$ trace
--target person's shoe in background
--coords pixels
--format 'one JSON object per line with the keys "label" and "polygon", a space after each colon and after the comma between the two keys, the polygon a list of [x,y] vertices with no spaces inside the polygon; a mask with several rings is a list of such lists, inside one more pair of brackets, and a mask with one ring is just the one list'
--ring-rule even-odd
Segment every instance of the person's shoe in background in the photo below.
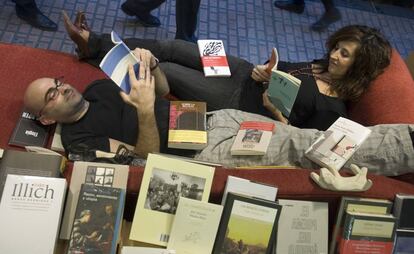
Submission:
{"label": "person's shoe in background", "polygon": [[321,32],[327,29],[329,25],[341,19],[341,15],[338,9],[335,8],[331,10],[324,13],[324,14],[318,21],[313,24],[312,23],[311,29],[314,31]]}
{"label": "person's shoe in background", "polygon": [[45,31],[57,31],[58,27],[56,23],[51,20],[46,16],[35,6],[33,8],[27,9],[23,7],[16,5],[15,10],[16,8],[16,13],[18,17],[34,27]]}
{"label": "person's shoe in background", "polygon": [[134,10],[129,7],[124,3],[121,6],[121,10],[126,14],[129,16],[136,16],[138,22],[144,26],[149,27],[159,27],[161,24],[160,20],[156,17],[152,15],[149,13],[140,13],[136,10]]}
{"label": "person's shoe in background", "polygon": [[280,9],[286,10],[292,12],[300,14],[304,12],[305,5],[304,2],[291,0],[286,0],[284,1],[274,1],[274,6]]}

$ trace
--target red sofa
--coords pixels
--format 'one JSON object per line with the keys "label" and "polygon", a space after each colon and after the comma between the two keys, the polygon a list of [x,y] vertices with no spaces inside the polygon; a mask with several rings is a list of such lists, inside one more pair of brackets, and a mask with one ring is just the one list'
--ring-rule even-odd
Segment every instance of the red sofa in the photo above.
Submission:
{"label": "red sofa", "polygon": [[[2,131],[0,138],[0,148],[11,148],[7,144],[22,107],[22,99],[25,88],[32,80],[45,76],[52,77],[65,76],[65,81],[76,87],[81,91],[93,80],[106,77],[101,71],[85,63],[79,62],[75,56],[58,52],[0,43],[0,73],[1,100],[0,127]],[[330,222],[334,221],[337,205],[342,195],[359,196],[378,198],[393,199],[396,193],[403,193],[414,194],[414,181],[407,175],[398,177],[411,183],[404,182],[384,176],[368,175],[374,184],[370,191],[354,193],[345,193],[322,190],[309,179],[310,170],[298,169],[235,169],[217,168],[215,174],[210,201],[219,203],[228,174],[276,185],[279,187],[278,197],[329,202],[331,215]],[[391,66],[374,83],[370,89],[360,102],[350,106],[350,114],[352,118],[366,125],[395,122],[414,123],[414,83],[407,68],[398,53],[394,51]],[[131,218],[135,207],[143,172],[143,167],[130,167],[126,213],[126,217]],[[72,164],[68,163],[65,175],[70,180]]]}

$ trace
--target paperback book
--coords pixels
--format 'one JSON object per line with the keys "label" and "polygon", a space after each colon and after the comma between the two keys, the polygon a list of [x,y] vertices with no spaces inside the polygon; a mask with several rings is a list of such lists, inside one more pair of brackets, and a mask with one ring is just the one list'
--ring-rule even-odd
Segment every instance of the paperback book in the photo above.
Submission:
{"label": "paperback book", "polygon": [[282,208],[282,206],[274,202],[232,193],[228,193],[216,239],[212,254],[246,253],[248,250],[252,253],[261,253],[268,254],[272,253],[272,249],[276,243],[276,237],[279,218]]}
{"label": "paperback book", "polygon": [[175,217],[173,223],[169,241],[167,247],[169,249],[175,250],[177,254],[211,254],[213,247],[223,208],[223,206],[199,201],[183,197],[180,197]]}
{"label": "paperback book", "polygon": [[401,229],[410,229],[414,230],[414,220],[413,216],[414,212],[414,195],[397,194],[394,200],[394,205],[393,212],[394,216],[398,218],[398,228]]}
{"label": "paperback book", "polygon": [[105,73],[109,77],[125,92],[128,94],[131,88],[130,86],[128,70],[129,65],[132,65],[136,74],[139,69],[139,62],[133,53],[122,40],[115,31],[111,31],[111,37],[112,41],[115,45],[104,57],[100,63],[100,67]]}
{"label": "paperback book", "polygon": [[9,254],[36,253],[54,253],[59,230],[60,222],[66,190],[66,179],[59,178],[13,175],[9,174],[7,178],[0,204],[0,253]]}
{"label": "paperback book", "polygon": [[225,51],[224,45],[222,40],[198,40],[197,42],[205,76],[206,77],[230,77],[231,75],[230,70]]}
{"label": "paperback book", "polygon": [[204,202],[208,202],[213,177],[215,168],[161,156],[162,155],[149,154],[145,168],[143,178],[141,184],[130,235],[130,239],[162,246],[167,246],[170,236],[171,227],[177,208],[179,198],[184,197]]}
{"label": "paperback book", "polygon": [[340,117],[309,147],[305,153],[306,157],[322,167],[329,167],[338,171],[345,164],[371,133],[370,129],[351,120],[341,117]]}
{"label": "paperback book", "polygon": [[231,148],[231,155],[262,155],[266,154],[267,149],[270,143],[271,138],[274,130],[275,124],[271,122],[245,121],[241,123],[240,128],[236,136],[233,144]]}
{"label": "paperback book", "polygon": [[73,222],[71,236],[69,241],[68,254],[90,253],[111,254],[116,254],[118,238],[120,234],[120,229],[125,199],[125,190],[118,188],[106,187],[94,185],[82,184],[76,209],[75,218]]}
{"label": "paperback book", "polygon": [[404,229],[397,229],[395,238],[393,254],[410,254],[414,253],[414,230]]}
{"label": "paperback book", "polygon": [[145,247],[129,246],[123,246],[121,252],[121,254],[175,254],[177,253],[173,250],[164,249],[160,248]]}
{"label": "paperback book", "polygon": [[206,102],[186,101],[171,101],[170,103],[169,122],[168,147],[172,148],[189,149],[193,149],[200,150],[207,146],[206,116]]}

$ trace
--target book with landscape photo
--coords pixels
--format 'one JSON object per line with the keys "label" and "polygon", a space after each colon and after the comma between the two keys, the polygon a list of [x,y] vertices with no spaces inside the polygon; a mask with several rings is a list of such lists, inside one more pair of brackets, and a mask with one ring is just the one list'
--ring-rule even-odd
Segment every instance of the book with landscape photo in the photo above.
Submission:
{"label": "book with landscape photo", "polygon": [[202,63],[205,77],[230,77],[231,75],[230,70],[225,51],[224,44],[222,40],[198,40],[197,42]]}
{"label": "book with landscape photo", "polygon": [[276,236],[279,218],[282,208],[282,206],[270,201],[252,197],[236,194],[230,192],[227,196],[214,247],[212,254],[233,253],[257,253],[270,254],[276,243]]}
{"label": "book with landscape photo", "polygon": [[186,101],[170,101],[169,121],[168,142],[168,148],[191,149],[200,150],[207,146],[206,114],[206,102]]}
{"label": "book with landscape photo", "polygon": [[45,147],[48,141],[50,133],[50,125],[44,125],[39,121],[37,120],[36,116],[24,110],[20,114],[20,116],[15,127],[11,136],[8,143],[10,145],[22,147],[27,146],[36,146]]}
{"label": "book with landscape photo", "polygon": [[271,74],[268,89],[268,96],[270,100],[281,112],[286,118],[288,118],[295,102],[301,84],[301,80],[288,73],[278,70],[278,54],[276,48],[273,48],[271,57],[269,61],[267,72],[271,67],[270,76]]}
{"label": "book with landscape photo", "polygon": [[166,247],[169,240],[172,223],[176,212],[179,198],[184,197],[204,202],[208,202],[210,192],[215,168],[166,157],[154,154],[149,154],[145,168],[141,184],[137,203],[131,229],[130,238],[132,240],[150,243]]}
{"label": "book with landscape photo", "polygon": [[277,203],[283,206],[279,222],[277,240],[276,253],[313,253],[328,254],[328,220],[329,214],[328,207],[328,203],[322,202],[307,201],[293,200],[279,199]]}
{"label": "book with landscape photo", "polygon": [[384,215],[367,213],[347,212],[345,216],[345,220],[339,247],[339,254],[355,254],[364,253],[387,254],[392,254],[396,227],[396,218],[390,214],[382,214]]}
{"label": "book with landscape photo", "polygon": [[67,254],[89,253],[112,254],[116,254],[118,239],[120,235],[120,230],[125,200],[125,190],[120,188],[107,187],[95,185],[82,184],[77,205],[70,238]]}
{"label": "book with landscape photo", "polygon": [[266,154],[267,149],[270,143],[271,138],[274,130],[275,124],[271,122],[247,121],[241,122],[241,124],[238,132],[236,136],[233,144],[231,148],[231,155],[262,155]]}
{"label": "book with landscape photo", "polygon": [[8,174],[21,175],[39,176],[48,177],[55,177],[57,178],[61,176],[61,173],[64,166],[65,159],[60,155],[54,155],[34,153],[14,150],[8,150],[10,149],[4,151],[3,157],[0,163],[0,198],[2,193],[2,192],[5,181]]}
{"label": "book with landscape photo", "polygon": [[393,202],[383,199],[358,198],[356,197],[347,197],[343,196],[341,200],[336,218],[336,220],[333,231],[330,245],[329,254],[336,254],[338,251],[338,246],[345,221],[345,216],[346,212],[356,212],[376,214],[389,214],[393,205]]}
{"label": "book with landscape photo", "polygon": [[183,197],[180,197],[175,217],[172,225],[170,237],[167,247],[169,249],[175,250],[177,254],[211,254],[221,217],[223,206],[200,201]]}
{"label": "book with landscape photo", "polygon": [[112,41],[115,45],[103,58],[99,66],[104,71],[106,75],[114,81],[124,92],[129,93],[130,89],[131,89],[129,79],[128,69],[129,65],[133,66],[135,73],[137,73],[139,69],[139,62],[133,53],[117,34],[112,30],[111,35]]}
{"label": "book with landscape photo", "polygon": [[126,190],[129,170],[128,165],[122,165],[102,163],[90,162],[74,161],[73,168],[65,208],[60,234],[60,239],[69,239],[70,237],[72,226],[74,219],[80,191],[82,184],[86,184],[100,186],[120,188]]}
{"label": "book with landscape photo", "polygon": [[0,204],[0,253],[5,254],[40,253],[54,253],[56,246],[66,190],[66,179],[60,178],[13,175],[9,174],[7,178]]}
{"label": "book with landscape photo", "polygon": [[306,157],[322,167],[329,167],[339,171],[342,167],[361,145],[371,133],[370,129],[360,124],[346,118],[340,117],[306,150],[305,155]]}

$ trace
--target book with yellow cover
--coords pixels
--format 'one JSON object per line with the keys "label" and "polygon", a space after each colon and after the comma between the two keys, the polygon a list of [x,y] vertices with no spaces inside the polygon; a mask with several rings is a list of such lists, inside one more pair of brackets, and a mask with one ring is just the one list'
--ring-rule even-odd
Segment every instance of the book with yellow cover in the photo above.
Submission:
{"label": "book with yellow cover", "polygon": [[176,212],[179,198],[184,197],[205,202],[207,202],[209,197],[215,168],[165,157],[160,155],[149,154],[140,188],[139,195],[131,229],[130,238],[132,240],[150,243],[166,247],[169,240],[172,223]]}
{"label": "book with yellow cover", "polygon": [[170,101],[168,145],[169,148],[192,149],[198,150],[206,147],[207,143],[206,118],[206,102],[186,101]]}

